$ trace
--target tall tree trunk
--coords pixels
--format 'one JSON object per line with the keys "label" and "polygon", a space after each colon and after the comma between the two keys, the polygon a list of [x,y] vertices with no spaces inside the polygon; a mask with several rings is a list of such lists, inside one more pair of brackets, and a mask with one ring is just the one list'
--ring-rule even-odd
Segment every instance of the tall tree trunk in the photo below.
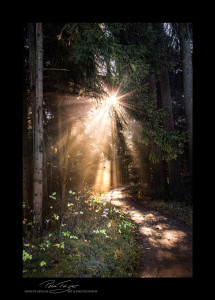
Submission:
{"label": "tall tree trunk", "polygon": [[30,80],[30,86],[31,90],[33,87],[35,90],[36,82],[36,69],[35,60],[36,56],[35,41],[35,33],[34,24],[32,23],[28,23],[28,28],[29,46],[29,60],[30,74],[29,72]]}
{"label": "tall tree trunk", "polygon": [[183,86],[184,90],[185,112],[185,116],[189,139],[189,157],[191,173],[192,175],[192,162],[193,144],[192,140],[193,136],[193,77],[192,56],[190,46],[190,40],[189,31],[186,32],[186,24],[184,23],[179,23],[179,36],[180,40],[181,52],[183,68]]}
{"label": "tall tree trunk", "polygon": [[28,129],[28,155],[29,153],[28,161],[28,165],[29,171],[26,175],[28,179],[30,182],[30,190],[28,194],[28,198],[29,202],[31,208],[33,208],[33,184],[34,186],[33,180],[34,180],[33,176],[33,172],[34,164],[33,166],[34,150],[34,113],[36,97],[35,91],[36,83],[36,55],[35,34],[35,24],[31,23],[28,23],[28,33],[29,55],[29,80],[30,88],[29,103],[31,110],[27,111],[27,113],[30,120],[31,117],[32,134]]}
{"label": "tall tree trunk", "polygon": [[[172,108],[171,90],[170,87],[168,70],[166,68],[160,76],[160,83],[161,93],[162,103],[162,107],[168,106],[169,108],[169,113],[164,120],[164,126],[167,131],[173,131],[174,129],[174,122]],[[182,188],[180,171],[180,167],[178,159],[174,160],[170,160],[168,163],[169,177],[169,183],[170,195],[174,195],[176,197],[181,197],[182,192]],[[164,28],[162,23],[157,23],[154,25],[156,30],[158,30],[160,37],[159,35],[158,42],[162,44],[166,43],[165,42],[164,37]],[[162,60],[163,58],[164,64],[167,60],[166,57],[166,53],[164,49]]]}
{"label": "tall tree trunk", "polygon": [[29,153],[28,152],[28,140],[27,115],[27,98],[28,97],[24,96],[23,103],[23,202],[24,204],[29,206],[29,191],[30,189],[28,188],[29,184],[28,180],[27,182],[28,177],[27,174],[29,174],[29,170],[28,157]]}
{"label": "tall tree trunk", "polygon": [[[27,182],[26,169],[24,165],[25,165],[24,158],[23,161],[23,204],[27,205],[28,207],[29,205],[28,197]],[[23,219],[24,218],[26,218],[25,211],[24,209]]]}
{"label": "tall tree trunk", "polygon": [[[160,80],[161,88],[162,106],[164,107],[168,106],[169,108],[169,112],[167,116],[165,117],[164,122],[164,128],[169,132],[174,130],[174,124],[172,108],[171,92],[170,87],[169,79],[169,75],[167,70],[166,69],[162,75],[161,73]],[[169,180],[170,194],[180,198],[182,194],[182,188],[180,171],[180,167],[178,159],[173,159],[168,162],[169,178]]]}
{"label": "tall tree trunk", "polygon": [[[152,182],[154,193],[154,197],[157,198],[166,198],[167,194],[166,188],[167,184],[166,180],[167,180],[164,173],[162,161],[158,162],[160,163],[152,164],[152,170],[153,178]],[[149,82],[149,91],[152,95],[152,99],[154,102],[154,106],[156,110],[158,107],[158,96],[156,88],[156,82],[155,75],[151,75]],[[160,151],[161,150],[157,149],[157,152],[160,153]]]}
{"label": "tall tree trunk", "polygon": [[34,220],[34,236],[37,237],[41,235],[42,229],[42,208],[43,190],[42,186],[43,180],[43,44],[42,23],[36,23],[36,97],[34,113],[34,187],[33,198]]}
{"label": "tall tree trunk", "polygon": [[[149,159],[150,151],[149,146],[148,146],[144,144],[143,145],[142,149],[143,153],[141,160],[141,178],[142,176],[141,184],[144,188],[143,189],[143,193],[145,188],[150,194],[152,189],[151,172],[151,164]],[[146,188],[147,185],[147,190]]]}

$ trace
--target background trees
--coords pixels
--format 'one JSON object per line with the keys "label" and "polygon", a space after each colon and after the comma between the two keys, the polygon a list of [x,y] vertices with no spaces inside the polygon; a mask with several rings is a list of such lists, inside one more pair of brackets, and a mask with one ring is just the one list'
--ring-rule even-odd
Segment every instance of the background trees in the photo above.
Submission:
{"label": "background trees", "polygon": [[[34,221],[41,226],[50,209],[48,195],[56,192],[59,208],[63,212],[65,198],[69,190],[82,189],[106,182],[112,187],[131,184],[140,185],[143,193],[148,192],[156,198],[183,198],[189,194],[189,180],[188,147],[190,160],[192,162],[192,66],[191,35],[192,29],[190,24],[121,23],[43,23],[45,24],[25,24],[24,47],[25,84],[23,98],[23,192],[24,202],[34,209]],[[104,109],[104,96],[111,92],[117,91],[120,105]],[[41,216],[41,205],[43,199],[44,217]]]}

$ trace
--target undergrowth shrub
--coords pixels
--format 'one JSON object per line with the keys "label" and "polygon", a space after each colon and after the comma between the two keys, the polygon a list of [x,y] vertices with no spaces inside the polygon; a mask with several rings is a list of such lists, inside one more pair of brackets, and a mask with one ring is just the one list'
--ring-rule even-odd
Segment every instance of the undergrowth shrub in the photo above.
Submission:
{"label": "undergrowth shrub", "polygon": [[[108,203],[101,192],[98,196],[92,193],[85,195],[69,191],[68,196],[64,204],[64,208],[61,214],[54,206],[54,201],[57,201],[57,196],[52,194],[50,198],[50,203],[52,214],[44,218],[44,225],[43,236],[39,239],[34,239],[27,234],[24,234],[23,251],[23,277],[132,277],[139,260],[140,246],[136,240],[137,227],[117,209]],[[23,223],[25,233],[29,222],[26,219]]]}

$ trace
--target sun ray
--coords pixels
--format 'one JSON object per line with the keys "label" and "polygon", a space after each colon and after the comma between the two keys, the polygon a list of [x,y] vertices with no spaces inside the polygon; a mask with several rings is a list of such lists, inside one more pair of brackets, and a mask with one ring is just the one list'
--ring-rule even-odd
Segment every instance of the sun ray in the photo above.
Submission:
{"label": "sun ray", "polygon": [[[67,152],[63,155],[68,155],[69,159],[68,172],[72,172],[74,167],[78,165],[79,179],[79,185],[84,186],[86,182],[92,184],[97,191],[102,190],[107,191],[118,186],[123,183],[123,171],[122,164],[123,154],[120,149],[120,143],[116,134],[119,129],[124,140],[124,149],[132,158],[134,164],[138,165],[134,142],[132,137],[137,127],[130,115],[128,110],[136,110],[135,106],[127,102],[135,91],[128,92],[123,94],[121,83],[117,89],[106,89],[107,96],[100,95],[100,101],[91,98],[83,97],[71,97],[61,101],[61,106],[62,110],[67,110],[71,111],[71,117],[69,121],[64,119],[61,113],[61,135],[59,138],[58,144],[63,154],[63,149],[68,141],[68,129],[71,125],[71,131],[69,139],[69,145],[67,145]],[[117,124],[123,125],[120,130]]]}

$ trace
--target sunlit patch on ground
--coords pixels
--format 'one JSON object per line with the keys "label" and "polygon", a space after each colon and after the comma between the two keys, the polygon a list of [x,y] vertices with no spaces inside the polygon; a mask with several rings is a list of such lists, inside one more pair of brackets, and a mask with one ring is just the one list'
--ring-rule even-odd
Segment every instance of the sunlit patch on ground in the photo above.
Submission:
{"label": "sunlit patch on ground", "polygon": [[119,208],[120,210],[129,215],[134,222],[138,225],[140,233],[142,237],[143,252],[142,253],[142,265],[141,265],[138,277],[144,278],[149,277],[192,277],[192,232],[182,224],[171,218],[160,214],[158,212],[147,209],[140,205],[133,203],[131,198],[127,197],[123,194],[123,188],[119,188],[109,192],[106,196],[107,200]]}
{"label": "sunlit patch on ground", "polygon": [[[123,188],[117,188],[113,190],[108,193],[107,192],[106,199],[109,200],[114,200],[115,202],[116,203],[117,203],[117,199],[125,198],[124,197],[124,196],[121,190]],[[118,203],[120,203],[119,201]]]}

